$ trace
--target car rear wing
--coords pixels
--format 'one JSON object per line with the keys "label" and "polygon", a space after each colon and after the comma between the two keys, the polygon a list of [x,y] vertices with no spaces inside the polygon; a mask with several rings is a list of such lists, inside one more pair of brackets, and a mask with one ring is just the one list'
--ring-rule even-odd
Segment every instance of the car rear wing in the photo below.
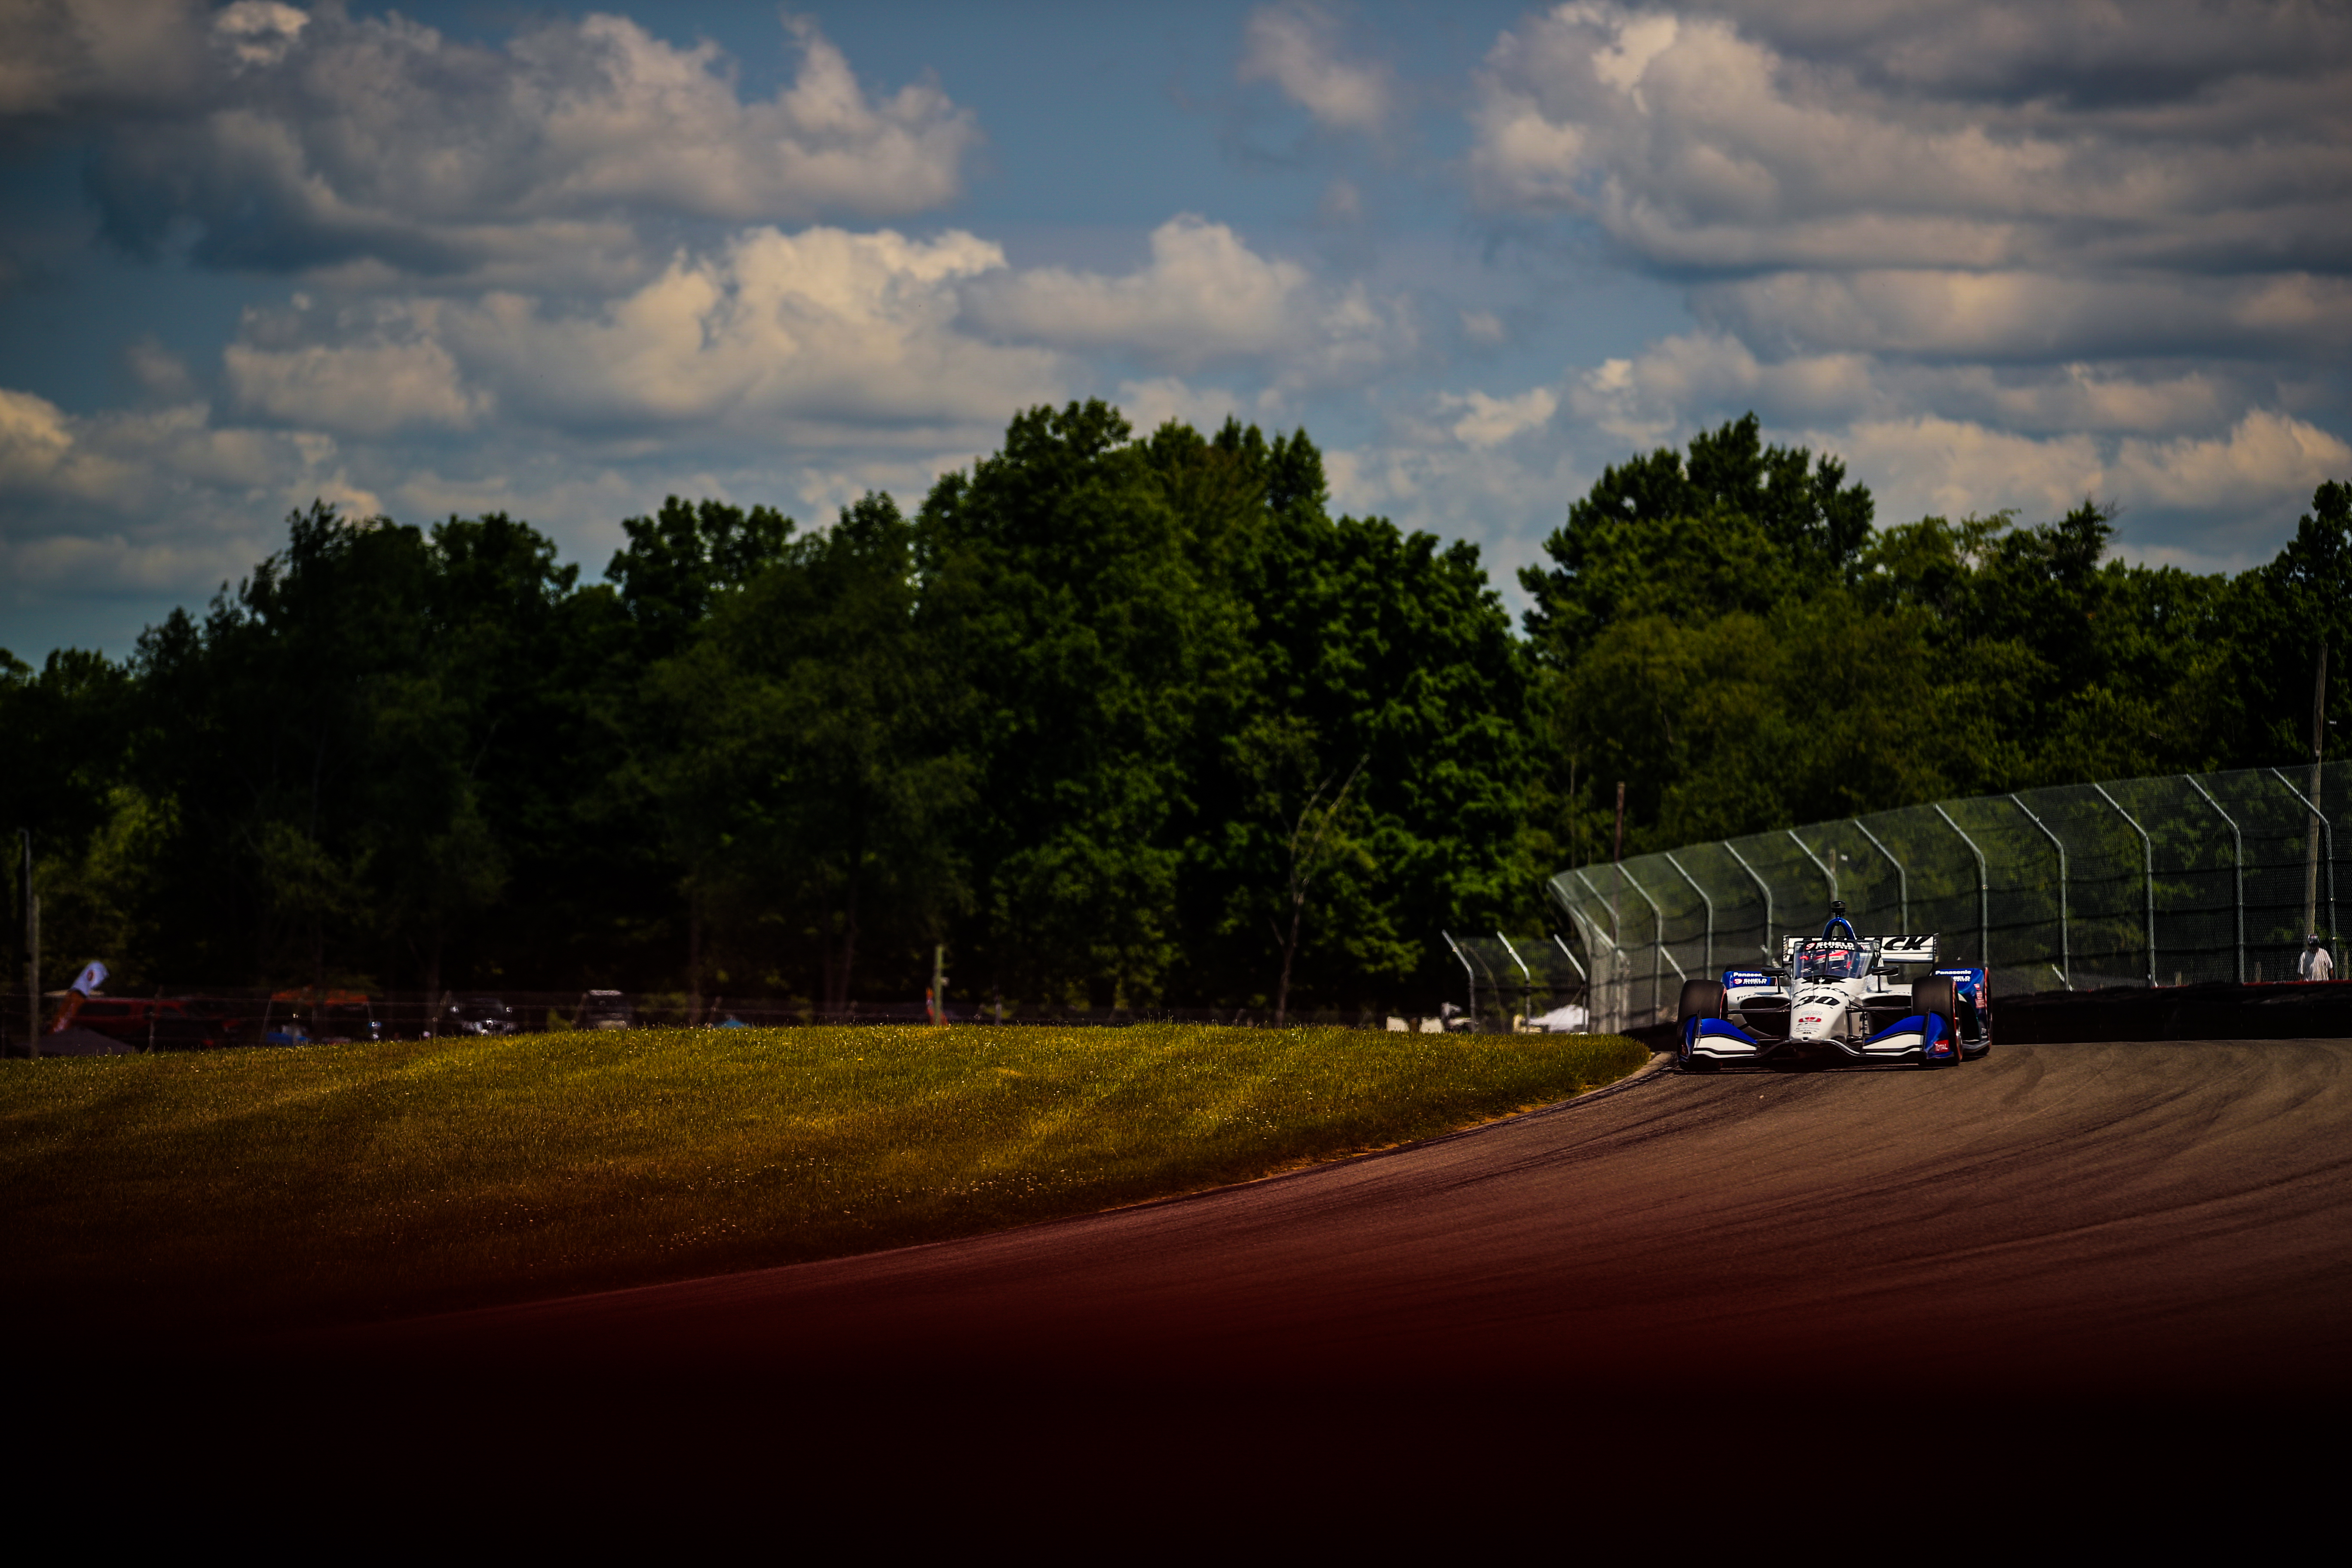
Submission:
{"label": "car rear wing", "polygon": [[[1895,963],[1934,965],[1939,955],[1939,934],[1931,933],[1924,935],[1892,935],[1858,937],[1856,942],[1872,952],[1874,967]],[[1785,970],[1792,965],[1798,950],[1804,942],[1821,939],[1790,936],[1784,939],[1780,954],[1780,967]]]}

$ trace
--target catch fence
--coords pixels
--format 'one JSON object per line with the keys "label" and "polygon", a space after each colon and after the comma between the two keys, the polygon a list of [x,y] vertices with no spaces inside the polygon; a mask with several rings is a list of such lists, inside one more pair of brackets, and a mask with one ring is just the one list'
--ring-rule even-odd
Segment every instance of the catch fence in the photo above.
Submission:
{"label": "catch fence", "polygon": [[2294,979],[2305,936],[2315,930],[2342,963],[2336,908],[2348,772],[2339,763],[2113,781],[1940,802],[1570,868],[1547,885],[1571,924],[1599,1027],[1618,1029],[1672,1020],[1684,980],[1774,959],[1783,936],[1817,934],[1835,899],[1861,933],[1940,934],[1944,962],[1989,968],[1996,994]]}

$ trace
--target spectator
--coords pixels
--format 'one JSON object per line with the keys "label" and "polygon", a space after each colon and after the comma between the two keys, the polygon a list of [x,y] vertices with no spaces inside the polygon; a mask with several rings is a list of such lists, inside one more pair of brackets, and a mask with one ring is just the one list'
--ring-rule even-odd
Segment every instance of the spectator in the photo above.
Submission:
{"label": "spectator", "polygon": [[2316,932],[2307,936],[2305,950],[2299,961],[2299,977],[2307,981],[2332,981],[2336,976],[2332,957]]}

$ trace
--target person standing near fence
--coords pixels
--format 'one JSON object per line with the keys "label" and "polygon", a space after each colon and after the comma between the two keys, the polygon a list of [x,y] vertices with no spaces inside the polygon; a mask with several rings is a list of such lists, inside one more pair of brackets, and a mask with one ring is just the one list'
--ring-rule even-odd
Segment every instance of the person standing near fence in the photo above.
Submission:
{"label": "person standing near fence", "polygon": [[2321,937],[2315,932],[2307,937],[2305,950],[2299,961],[2299,978],[2307,981],[2330,981],[2336,978],[2335,965],[2328,951],[2323,944]]}

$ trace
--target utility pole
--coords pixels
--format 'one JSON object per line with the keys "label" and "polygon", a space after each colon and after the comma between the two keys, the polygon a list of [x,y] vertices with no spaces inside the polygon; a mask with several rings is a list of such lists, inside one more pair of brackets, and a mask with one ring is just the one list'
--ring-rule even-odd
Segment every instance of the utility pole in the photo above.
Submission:
{"label": "utility pole", "polygon": [[[2315,671],[2310,737],[2312,754],[2308,795],[2314,807],[2324,810],[2322,768],[2326,723],[2325,706],[2327,663],[2327,643],[2323,637],[2318,646]],[[2316,913],[2321,824],[2315,810],[2307,826],[2306,900],[2305,928],[2307,934],[2317,932]]]}
{"label": "utility pole", "polygon": [[930,995],[932,1017],[930,1021],[935,1025],[943,1025],[948,1021],[945,1000],[944,944],[939,942],[935,945]]}

